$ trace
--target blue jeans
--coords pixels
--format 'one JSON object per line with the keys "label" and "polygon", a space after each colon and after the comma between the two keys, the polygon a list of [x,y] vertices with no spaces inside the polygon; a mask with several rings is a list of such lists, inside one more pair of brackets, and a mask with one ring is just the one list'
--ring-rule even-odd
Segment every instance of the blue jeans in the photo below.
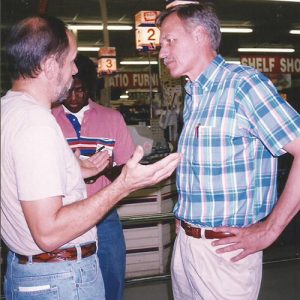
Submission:
{"label": "blue jeans", "polygon": [[98,245],[98,250],[97,254],[100,262],[100,266],[105,286],[105,300],[123,300],[123,295],[125,275],[126,249],[122,226],[117,213],[116,209],[113,209],[105,219],[97,225]]}
{"label": "blue jeans", "polygon": [[10,251],[7,258],[7,269],[4,281],[4,288],[6,300],[65,300],[94,300],[98,299],[105,300],[103,279],[101,273],[97,256],[93,255],[79,260],[59,262],[35,263],[19,264],[18,259],[14,253]]}

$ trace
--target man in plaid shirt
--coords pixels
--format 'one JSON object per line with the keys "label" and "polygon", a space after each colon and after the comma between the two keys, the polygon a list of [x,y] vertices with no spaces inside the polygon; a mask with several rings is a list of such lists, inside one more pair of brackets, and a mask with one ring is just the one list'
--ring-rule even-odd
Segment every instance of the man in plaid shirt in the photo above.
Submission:
{"label": "man in plaid shirt", "polygon": [[[161,45],[160,56],[173,77],[188,76],[183,114],[184,125],[178,144],[178,151],[184,155],[177,170],[178,201],[174,209],[175,216],[179,221],[178,234],[174,247],[172,263],[172,284],[175,299],[257,299],[261,282],[262,262],[262,250],[273,242],[299,210],[300,204],[300,150],[300,116],[287,102],[280,97],[270,80],[253,68],[229,64],[217,52],[221,38],[219,21],[212,7],[195,1],[181,1],[176,5],[172,5],[158,17],[157,23],[161,31],[160,39]],[[291,153],[295,158],[284,190],[278,200],[276,183],[277,169],[277,157],[287,152]]]}

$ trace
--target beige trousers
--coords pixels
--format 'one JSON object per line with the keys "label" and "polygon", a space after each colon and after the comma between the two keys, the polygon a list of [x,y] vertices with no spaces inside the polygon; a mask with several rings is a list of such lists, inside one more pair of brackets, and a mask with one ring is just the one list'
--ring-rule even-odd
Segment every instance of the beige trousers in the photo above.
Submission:
{"label": "beige trousers", "polygon": [[198,299],[209,300],[254,300],[258,298],[261,281],[262,271],[262,251],[253,254],[237,262],[231,262],[230,258],[236,255],[240,250],[223,254],[218,254],[215,252],[217,248],[211,246],[212,240],[202,238],[198,239],[187,236],[181,227],[174,245],[171,267],[173,295],[175,300],[194,300]]}

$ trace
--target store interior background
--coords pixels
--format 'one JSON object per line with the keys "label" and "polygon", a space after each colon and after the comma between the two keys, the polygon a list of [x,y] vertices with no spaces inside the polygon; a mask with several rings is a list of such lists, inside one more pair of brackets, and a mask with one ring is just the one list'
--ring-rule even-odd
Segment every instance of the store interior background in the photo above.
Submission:
{"label": "store interior background", "polygon": [[[121,111],[128,125],[139,127],[145,125],[147,138],[153,138],[153,147],[150,154],[144,158],[145,163],[154,161],[176,147],[176,134],[180,129],[180,121],[175,134],[172,125],[165,127],[164,118],[160,118],[160,114],[174,110],[178,113],[182,108],[184,78],[173,80],[168,76],[158,59],[158,51],[136,51],[135,34],[135,14],[141,11],[162,11],[165,7],[165,0],[7,0],[1,0],[1,96],[9,89],[11,84],[6,69],[5,52],[3,46],[7,32],[13,23],[24,17],[44,12],[60,18],[69,25],[99,25],[106,21],[108,25],[132,25],[132,30],[77,30],[78,47],[100,47],[109,46],[116,47],[117,73],[110,75],[99,75],[98,88],[98,102]],[[228,60],[239,61],[242,56],[263,58],[276,56],[292,59],[294,64],[290,73],[268,73],[268,60],[261,60],[260,66],[277,86],[280,93],[296,110],[300,111],[300,35],[288,33],[291,29],[300,30],[300,2],[292,1],[250,0],[217,0],[209,1],[214,3],[223,27],[252,28],[252,33],[223,33],[220,52]],[[142,191],[124,200],[120,208],[128,245],[128,256],[130,263],[125,292],[125,300],[144,299],[172,299],[169,269],[169,261],[174,235],[174,220],[171,213],[171,208],[176,198],[174,179],[147,191]],[[260,300],[271,299],[300,299],[300,218],[298,214],[275,243],[264,251],[264,272]],[[288,174],[292,159],[288,154],[279,158],[278,183],[278,193],[280,194]],[[255,53],[240,53],[237,49],[243,47],[286,48],[296,49],[293,53],[271,53],[267,52]],[[138,86],[126,86],[122,80],[123,74],[140,76],[141,81]],[[97,63],[98,51],[84,51],[83,53]],[[2,243],[1,278],[5,269],[5,247]],[[146,65],[123,65],[122,61],[144,61]],[[147,81],[148,76],[155,78],[151,84]],[[150,66],[149,60],[158,63]],[[133,236],[137,237],[135,242]]]}

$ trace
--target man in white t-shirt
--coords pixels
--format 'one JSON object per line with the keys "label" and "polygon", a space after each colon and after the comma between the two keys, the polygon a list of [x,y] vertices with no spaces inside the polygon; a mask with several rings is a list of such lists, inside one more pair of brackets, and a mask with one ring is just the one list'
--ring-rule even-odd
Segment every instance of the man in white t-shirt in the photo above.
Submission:
{"label": "man in white t-shirt", "polygon": [[180,158],[178,154],[173,154],[152,165],[143,166],[138,163],[144,153],[139,146],[124,167],[120,175],[114,182],[87,199],[83,177],[88,178],[101,172],[109,163],[109,156],[107,152],[98,153],[81,163],[73,154],[51,112],[51,104],[64,98],[72,83],[72,76],[78,72],[74,62],[77,52],[76,39],[61,20],[51,17],[33,17],[22,20],[12,28],[6,46],[9,70],[13,81],[12,89],[1,99],[1,236],[9,250],[4,286],[6,299],[29,298],[35,297],[46,299],[105,299],[103,282],[96,254],[97,242],[95,224],[120,200],[134,190],[154,184],[170,175],[176,167]]}

